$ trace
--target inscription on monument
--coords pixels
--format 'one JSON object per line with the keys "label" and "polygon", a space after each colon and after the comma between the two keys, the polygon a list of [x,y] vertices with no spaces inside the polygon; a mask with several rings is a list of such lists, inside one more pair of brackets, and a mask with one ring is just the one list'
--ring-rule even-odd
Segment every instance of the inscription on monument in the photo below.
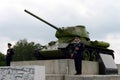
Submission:
{"label": "inscription on monument", "polygon": [[[36,75],[35,71],[35,67],[23,67],[25,66],[17,67],[19,66],[15,67],[14,65],[14,67],[12,66],[10,67],[1,67],[0,70],[0,80],[36,80],[34,79],[35,77],[35,73]],[[42,78],[41,80],[43,80]],[[38,73],[37,72],[37,74],[38,74]],[[39,73],[39,75],[40,75],[40,74]]]}

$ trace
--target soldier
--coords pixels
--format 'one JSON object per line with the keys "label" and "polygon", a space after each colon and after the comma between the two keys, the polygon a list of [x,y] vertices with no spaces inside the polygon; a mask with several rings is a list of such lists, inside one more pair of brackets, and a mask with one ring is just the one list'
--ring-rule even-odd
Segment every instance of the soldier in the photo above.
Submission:
{"label": "soldier", "polygon": [[81,42],[80,37],[81,36],[76,36],[74,42],[73,48],[73,52],[71,56],[74,60],[75,67],[76,73],[75,75],[80,75],[82,72],[82,56],[84,49],[84,44]]}
{"label": "soldier", "polygon": [[12,61],[12,57],[14,54],[14,52],[12,48],[11,49],[12,44],[10,43],[8,43],[8,46],[6,58],[6,62],[7,66],[10,66],[10,62]]}

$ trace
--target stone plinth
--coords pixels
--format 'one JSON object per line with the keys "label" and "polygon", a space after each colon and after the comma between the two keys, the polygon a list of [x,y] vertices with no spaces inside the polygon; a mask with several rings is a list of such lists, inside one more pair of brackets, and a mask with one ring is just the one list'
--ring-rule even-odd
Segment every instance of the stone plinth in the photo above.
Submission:
{"label": "stone plinth", "polygon": [[[47,60],[31,61],[26,61],[12,62],[11,65],[14,66],[32,65],[36,65],[45,66],[46,72],[45,71],[46,75],[44,76],[46,76],[46,80],[120,80],[120,75],[102,75],[98,75],[99,71],[99,66],[98,62],[88,61],[82,61],[82,75],[72,75],[75,73],[74,60],[72,59],[61,59],[57,60]],[[117,65],[119,70],[119,74],[120,74],[120,65]]]}
{"label": "stone plinth", "polygon": [[[45,73],[48,74],[75,74],[74,60],[72,59],[61,59],[57,60],[46,60],[32,61],[22,61],[12,62],[11,65],[14,66],[23,66],[28,65],[26,66],[31,65],[36,65],[45,66]],[[91,75],[98,74],[99,70],[98,72],[99,69],[98,62],[88,61],[82,61],[82,74]]]}
{"label": "stone plinth", "polygon": [[45,80],[45,67],[43,66],[11,66],[7,67],[0,67],[0,80]]}
{"label": "stone plinth", "polygon": [[66,60],[61,60],[63,59],[59,60],[46,60],[32,61],[22,61],[12,62],[11,65],[14,66],[25,66],[34,65],[45,66],[45,73],[48,74],[67,74],[67,69],[68,61]]}
{"label": "stone plinth", "polygon": [[[98,62],[92,61],[82,61],[82,74],[85,75],[95,75],[99,74],[99,67]],[[74,64],[74,60],[68,60],[68,73],[70,74],[72,74],[76,73]]]}

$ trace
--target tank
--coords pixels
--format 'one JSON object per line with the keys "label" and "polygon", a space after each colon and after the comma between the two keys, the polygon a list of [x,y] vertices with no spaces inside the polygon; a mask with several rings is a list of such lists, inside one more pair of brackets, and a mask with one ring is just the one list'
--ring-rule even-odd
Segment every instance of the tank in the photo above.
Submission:
{"label": "tank", "polygon": [[90,40],[89,33],[90,32],[86,31],[86,27],[82,25],[72,26],[65,27],[59,28],[52,24],[39,17],[32,13],[27,10],[23,10],[27,13],[36,18],[45,23],[51,27],[55,29],[56,29],[56,31],[55,35],[58,40],[56,41],[52,41],[47,44],[48,45],[43,46],[42,45],[40,49],[36,49],[35,52],[35,57],[40,60],[41,59],[61,59],[72,58],[70,57],[71,53],[71,48],[69,46],[73,45],[75,43],[72,43],[74,39],[76,36],[80,36],[81,37],[81,41],[85,44],[85,49],[83,53],[83,58],[84,60],[88,60],[95,61],[99,59],[99,55],[100,53],[110,55],[113,57],[114,60],[114,53],[113,55],[114,51],[110,49],[107,48],[111,45],[108,42],[100,41],[97,40],[93,41]]}

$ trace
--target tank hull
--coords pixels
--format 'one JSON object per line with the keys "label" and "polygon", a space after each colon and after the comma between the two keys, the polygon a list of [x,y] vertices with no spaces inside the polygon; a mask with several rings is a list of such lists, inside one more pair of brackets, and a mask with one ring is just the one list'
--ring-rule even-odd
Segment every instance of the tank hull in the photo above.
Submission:
{"label": "tank hull", "polygon": [[[85,45],[85,49],[83,53],[83,57],[82,55],[83,60],[95,61],[99,60],[99,53],[107,54],[112,56],[114,60],[114,53],[113,55],[114,51],[110,49],[106,49],[98,47],[91,46]],[[57,59],[70,59],[71,57],[71,50],[69,49],[70,50],[66,49],[60,49],[56,50],[52,50],[42,51],[38,51],[40,52],[36,54],[40,55],[42,55],[38,57],[38,55],[36,59],[41,60]]]}

